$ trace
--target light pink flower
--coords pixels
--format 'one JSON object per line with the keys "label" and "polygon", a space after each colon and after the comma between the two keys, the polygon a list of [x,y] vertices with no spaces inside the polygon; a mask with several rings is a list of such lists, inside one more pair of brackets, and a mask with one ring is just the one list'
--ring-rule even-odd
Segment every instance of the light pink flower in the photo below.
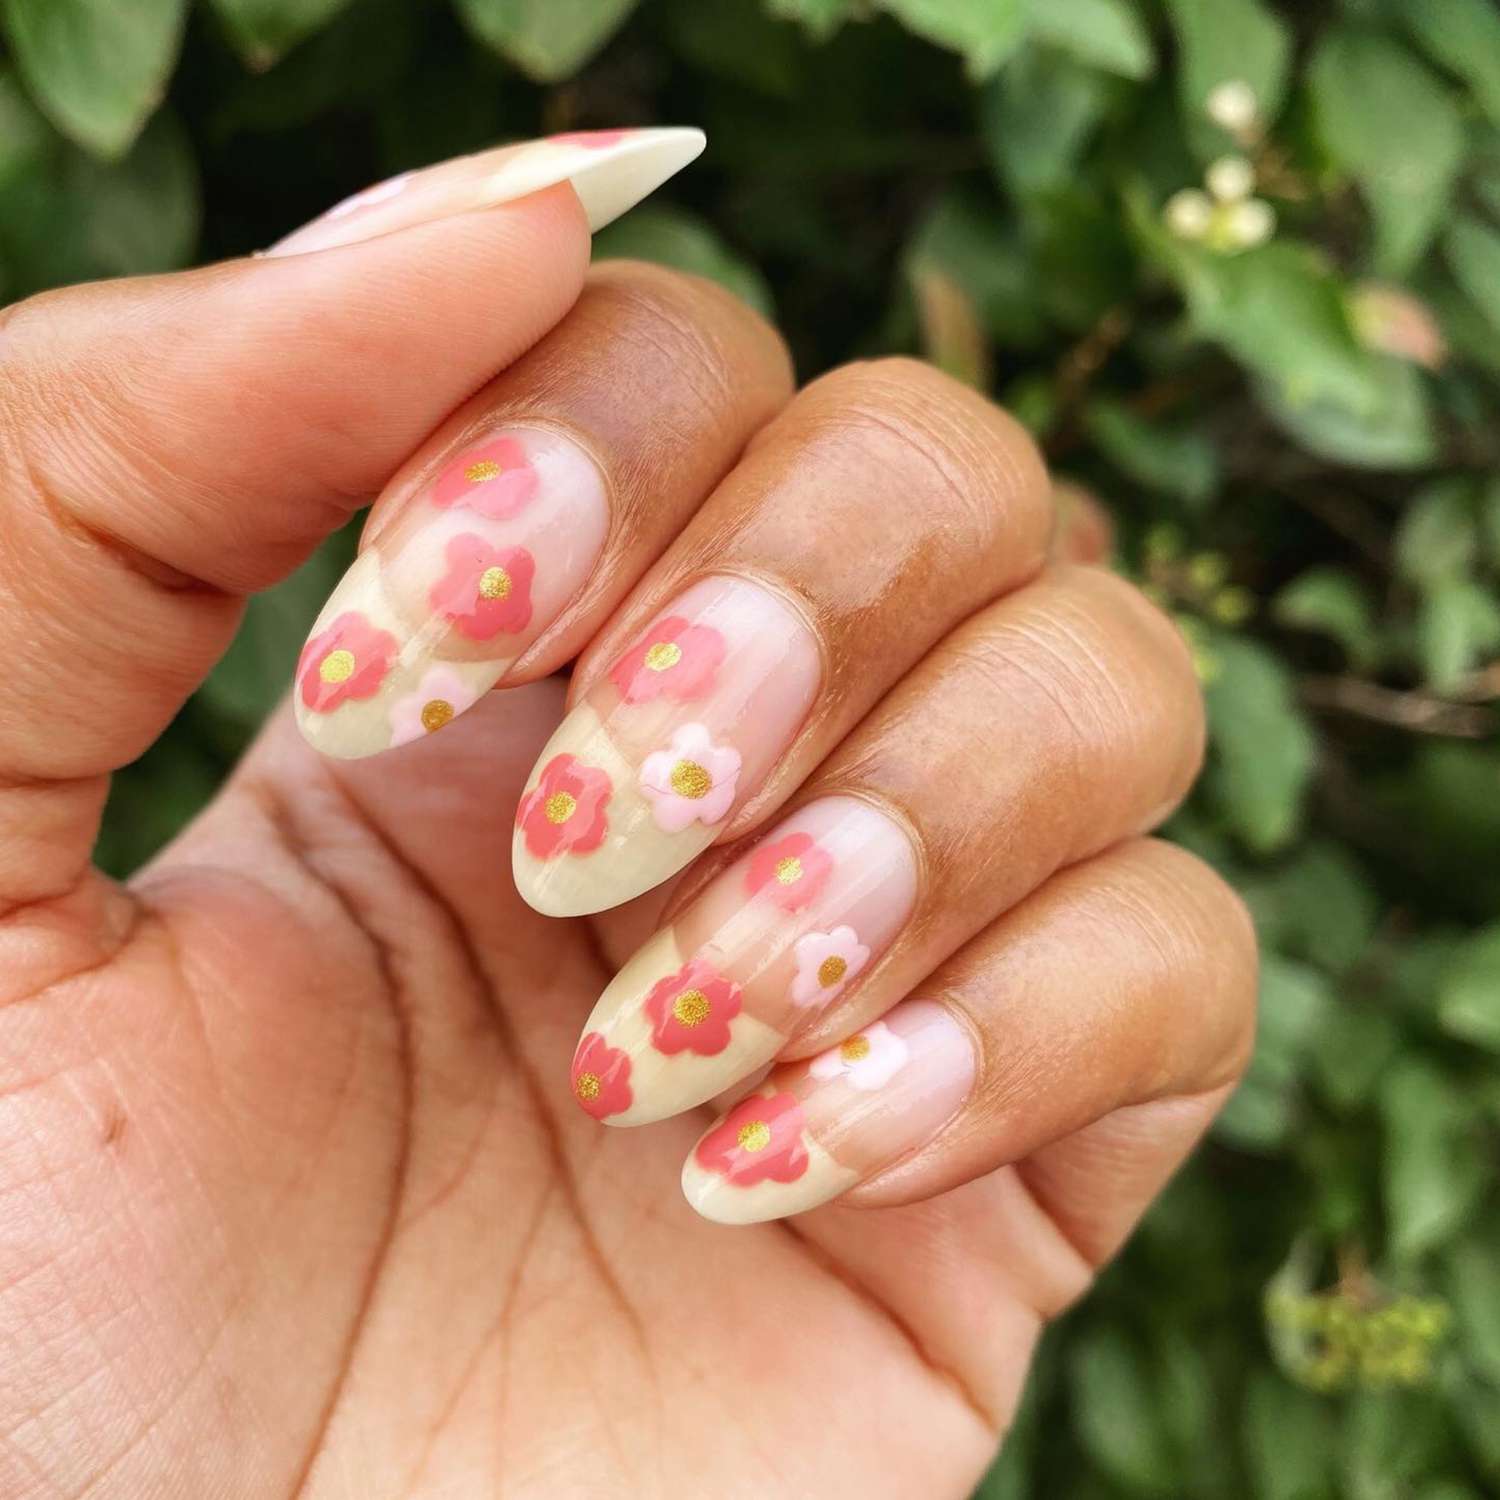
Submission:
{"label": "light pink flower", "polygon": [[707,727],[695,722],[680,726],[674,733],[667,749],[655,751],[645,758],[639,774],[639,788],[652,805],[653,817],[658,827],[669,833],[680,832],[696,820],[708,826],[724,818],[734,798],[742,758],[732,747],[713,744]]}
{"label": "light pink flower", "polygon": [[906,1042],[883,1022],[877,1022],[817,1057],[810,1066],[810,1075],[822,1081],[843,1077],[852,1087],[862,1091],[872,1091],[883,1087],[907,1062],[910,1054]]}
{"label": "light pink flower", "polygon": [[791,990],[791,998],[796,1005],[804,1007],[825,1004],[837,996],[868,962],[871,950],[860,943],[853,928],[844,924],[827,933],[815,931],[806,933],[794,945],[796,971]]}
{"label": "light pink flower", "polygon": [[593,150],[607,149],[635,133],[632,129],[601,129],[559,133],[547,138],[552,145],[571,145]]}
{"label": "light pink flower", "polygon": [[426,671],[413,691],[393,701],[389,713],[392,747],[418,740],[439,729],[473,705],[477,697],[453,668],[435,664]]}

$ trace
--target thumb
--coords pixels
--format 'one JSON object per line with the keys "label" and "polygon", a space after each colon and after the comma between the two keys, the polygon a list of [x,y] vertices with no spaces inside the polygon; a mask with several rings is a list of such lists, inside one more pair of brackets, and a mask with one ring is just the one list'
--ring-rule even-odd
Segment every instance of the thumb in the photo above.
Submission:
{"label": "thumb", "polygon": [[543,335],[578,297],[587,263],[589,222],[621,210],[662,178],[662,137],[675,141],[674,170],[702,144],[697,132],[639,131],[584,144],[547,142],[449,164],[364,195],[263,257],[166,277],[105,283],[44,295],[9,310],[0,325],[0,660],[6,664],[7,710],[0,723],[0,902],[64,888],[86,862],[107,773],[141,753],[225,648],[237,624],[243,596],[280,578],[379,488],[424,436],[455,406]]}

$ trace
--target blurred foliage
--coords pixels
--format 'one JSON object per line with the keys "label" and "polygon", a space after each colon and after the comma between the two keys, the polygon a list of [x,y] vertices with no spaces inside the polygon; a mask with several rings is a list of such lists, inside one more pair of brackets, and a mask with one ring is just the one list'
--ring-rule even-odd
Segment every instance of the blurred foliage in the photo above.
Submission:
{"label": "blurred foliage", "polygon": [[[1471,1500],[1500,1491],[1500,1218],[1495,1181],[1500,1104],[1500,754],[1494,736],[1500,679],[1500,10],[1480,0],[453,0],[0,0],[0,286],[7,298],[81,278],[165,268],[252,250],[379,177],[504,137],[637,122],[695,121],[709,130],[709,155],[600,240],[599,253],[646,255],[716,277],[780,319],[805,374],[879,350],[915,350],[998,395],[1034,429],[1056,468],[1110,498],[1121,520],[1123,562],[1184,625],[1206,682],[1213,726],[1209,772],[1171,832],[1224,870],[1251,903],[1266,948],[1261,1044],[1247,1083],[1095,1296],[1048,1338],[1017,1429],[982,1492],[989,1497],[1251,1496],[1261,1500]],[[200,806],[286,684],[303,630],[353,545],[348,533],[251,609],[242,637],[158,747],[119,777],[100,847],[108,868],[130,870]]]}

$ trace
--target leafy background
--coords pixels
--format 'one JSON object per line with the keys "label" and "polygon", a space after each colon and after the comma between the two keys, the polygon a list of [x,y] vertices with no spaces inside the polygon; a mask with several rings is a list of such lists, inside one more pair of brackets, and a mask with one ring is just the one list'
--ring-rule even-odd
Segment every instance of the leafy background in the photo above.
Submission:
{"label": "leafy background", "polygon": [[[382,176],[506,137],[658,120],[703,123],[712,144],[702,163],[600,239],[599,253],[646,255],[716,276],[780,319],[805,374],[872,351],[917,350],[998,395],[1033,427],[1057,469],[1109,498],[1121,520],[1122,563],[1176,613],[1193,640],[1212,709],[1212,764],[1172,833],[1223,869],[1253,904],[1266,950],[1261,1044],[1249,1081],[1096,1295],[1049,1335],[1018,1429],[981,1493],[990,1497],[1248,1496],[1262,1500],[1475,1500],[1500,1488],[1500,1209],[1495,1184],[1500,1103],[1500,813],[1500,486],[1495,394],[1500,375],[1500,11],[1483,0],[700,0],[0,0],[0,295],[247,252]],[[99,857],[121,873],[145,859],[209,794],[285,685],[303,629],[352,545],[347,534],[254,608],[230,655],[156,748],[117,779]]]}

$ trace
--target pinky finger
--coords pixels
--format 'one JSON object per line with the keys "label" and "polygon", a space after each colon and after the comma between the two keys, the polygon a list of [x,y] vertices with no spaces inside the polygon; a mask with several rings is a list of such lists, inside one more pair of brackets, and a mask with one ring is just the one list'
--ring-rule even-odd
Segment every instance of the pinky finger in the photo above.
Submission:
{"label": "pinky finger", "polygon": [[[722,1223],[752,1223],[803,1212],[848,1193],[851,1207],[915,1202],[1061,1145],[1122,1110],[1155,1102],[1205,1100],[1197,1130],[1204,1129],[1247,1059],[1253,1032],[1255,965],[1253,934],[1237,899],[1205,865],[1170,845],[1139,839],[1061,873],[982,933],[885,1017],[812,1059],[784,1064],[708,1129],[684,1163],[683,1191],[699,1214]],[[1069,1207],[1097,1220],[1119,1218],[1123,1234],[1184,1150],[1179,1109],[1163,1111],[1161,1151],[1133,1130],[1133,1149],[1144,1158],[1138,1175],[1116,1161],[1116,1175],[1097,1184],[1111,1202]]]}

